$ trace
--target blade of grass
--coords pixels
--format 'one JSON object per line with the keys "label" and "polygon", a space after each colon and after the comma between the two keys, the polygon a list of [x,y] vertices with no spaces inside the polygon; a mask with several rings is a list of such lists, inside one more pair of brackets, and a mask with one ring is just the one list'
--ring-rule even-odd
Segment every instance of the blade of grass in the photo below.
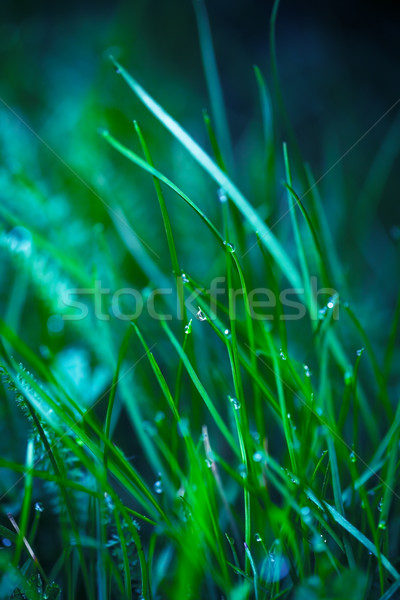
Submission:
{"label": "blade of grass", "polygon": [[198,163],[225,191],[252,227],[258,231],[263,242],[278,264],[292,286],[298,290],[301,286],[301,280],[293,263],[281,245],[240,191],[215,163],[209,156],[163,108],[154,100],[118,62],[112,59],[118,71],[141,101],[153,114],[189,152]]}
{"label": "blade of grass", "polygon": [[232,145],[222,88],[218,71],[208,16],[205,4],[203,0],[193,0],[193,4],[197,23],[203,67],[205,73],[209,98],[210,98],[213,117],[216,125],[217,134],[223,153],[230,168],[234,165],[232,150]]}

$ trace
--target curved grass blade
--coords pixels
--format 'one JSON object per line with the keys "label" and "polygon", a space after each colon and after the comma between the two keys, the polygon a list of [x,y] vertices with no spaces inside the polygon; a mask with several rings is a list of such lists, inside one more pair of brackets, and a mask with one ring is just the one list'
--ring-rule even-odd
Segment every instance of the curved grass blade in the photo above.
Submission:
{"label": "curved grass blade", "polygon": [[132,151],[119,142],[107,131],[101,129],[101,134],[106,140],[113,147],[132,162],[165,184],[179,196],[197,213],[220,242],[223,243],[223,238],[216,228],[206,216],[184,192],[169,179],[160,172],[154,168]]}
{"label": "curved grass blade", "polygon": [[136,81],[116,60],[112,58],[115,66],[124,79],[141,101],[188,151],[218,185],[222,187],[254,230],[258,231],[261,239],[278,264],[292,286],[297,289],[301,289],[301,281],[296,268],[289,256],[258,214],[231,180],[196,142]]}

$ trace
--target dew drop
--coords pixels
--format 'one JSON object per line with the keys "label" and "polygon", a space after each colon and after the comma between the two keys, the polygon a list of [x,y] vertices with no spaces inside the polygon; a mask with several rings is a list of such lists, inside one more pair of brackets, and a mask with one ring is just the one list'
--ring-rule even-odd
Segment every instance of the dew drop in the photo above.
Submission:
{"label": "dew drop", "polygon": [[62,332],[64,328],[64,321],[60,315],[52,315],[48,318],[47,323],[47,328],[50,334],[57,334]]}
{"label": "dew drop", "polygon": [[353,463],[355,463],[357,459],[356,455],[355,454],[353,450],[349,455],[350,461]]}
{"label": "dew drop", "polygon": [[190,434],[189,421],[186,417],[184,417],[179,420],[178,425],[178,433],[180,437],[184,438],[189,436]]}
{"label": "dew drop", "polygon": [[163,485],[161,479],[158,479],[154,484],[153,488],[154,488],[155,493],[160,494],[164,493],[163,492]]}
{"label": "dew drop", "polygon": [[335,303],[333,298],[331,298],[327,303],[327,307],[328,309],[332,309],[334,307]]}
{"label": "dew drop", "polygon": [[235,410],[239,410],[241,408],[241,404],[240,403],[236,398],[229,396],[228,397],[228,398],[232,405]]}
{"label": "dew drop", "polygon": [[142,422],[142,428],[145,433],[151,438],[156,436],[157,434],[157,430],[155,426],[150,421],[146,420]]}
{"label": "dew drop", "polygon": [[305,374],[306,377],[309,378],[311,377],[311,372],[308,366],[309,365],[304,364],[303,366]]}
{"label": "dew drop", "polygon": [[40,513],[44,511],[44,507],[42,503],[40,502],[36,502],[35,505],[35,511]]}
{"label": "dew drop", "polygon": [[98,133],[104,137],[108,136],[109,135],[109,131],[105,128],[98,128]]}
{"label": "dew drop", "polygon": [[198,311],[196,314],[196,318],[201,321],[205,321],[206,320],[206,316],[205,315],[199,306]]}
{"label": "dew drop", "polygon": [[356,355],[359,356],[361,356],[363,353],[365,349],[363,346],[362,348],[361,348],[356,351]]}
{"label": "dew drop", "polygon": [[181,276],[182,281],[184,284],[189,283],[189,280],[185,273],[182,273]]}
{"label": "dew drop", "polygon": [[240,476],[244,479],[247,477],[247,471],[246,467],[242,462],[238,467],[238,472]]}
{"label": "dew drop", "polygon": [[8,538],[2,538],[2,540],[1,541],[4,547],[11,547],[12,543]]}
{"label": "dew drop", "polygon": [[32,247],[32,236],[29,230],[22,226],[15,226],[8,234],[7,240],[11,250],[14,252],[23,254],[28,257],[31,253]]}
{"label": "dew drop", "polygon": [[230,334],[230,330],[229,329],[225,329],[224,331],[224,335],[227,336],[231,335]]}
{"label": "dew drop", "polygon": [[235,251],[235,247],[232,243],[225,241],[224,240],[224,245],[230,253],[234,253]]}
{"label": "dew drop", "polygon": [[165,418],[165,413],[162,411],[158,411],[155,416],[154,421],[158,424],[162,422]]}
{"label": "dew drop", "polygon": [[39,347],[39,351],[42,357],[47,360],[51,358],[51,352],[47,345],[42,345]]}
{"label": "dew drop", "polygon": [[255,533],[255,541],[258,542],[262,542],[262,539],[259,533]]}
{"label": "dew drop", "polygon": [[353,373],[352,368],[349,368],[345,371],[344,376],[344,381],[346,385],[351,385],[353,380]]}
{"label": "dew drop", "polygon": [[189,323],[186,325],[185,326],[184,330],[186,335],[189,335],[191,333],[192,329],[192,319],[190,319]]}
{"label": "dew drop", "polygon": [[206,458],[205,461],[206,465],[208,468],[212,468],[213,464],[213,461],[208,458]]}
{"label": "dew drop", "polygon": [[223,188],[219,188],[217,193],[219,201],[222,203],[228,202],[227,201],[227,195],[224,189]]}
{"label": "dew drop", "polygon": [[114,511],[115,507],[114,503],[110,495],[106,492],[104,494],[105,501],[107,508],[110,512]]}
{"label": "dew drop", "polygon": [[312,515],[311,511],[309,507],[305,506],[306,507],[302,507],[300,511],[301,517],[303,519],[304,523],[308,524],[311,523],[312,519]]}
{"label": "dew drop", "polygon": [[381,512],[382,512],[383,504],[383,498],[381,498],[379,503],[377,507],[378,511]]}
{"label": "dew drop", "polygon": [[261,462],[263,458],[263,456],[261,452],[257,451],[253,454],[253,461],[257,463]]}
{"label": "dew drop", "polygon": [[382,520],[380,522],[379,520],[378,528],[382,530],[386,530],[386,521]]}
{"label": "dew drop", "polygon": [[325,551],[326,549],[326,545],[325,547],[326,541],[323,537],[322,534],[319,536],[317,534],[313,536],[312,540],[312,544],[314,552],[320,553]]}
{"label": "dew drop", "polygon": [[287,360],[287,358],[285,354],[282,349],[280,349],[280,353],[279,354],[281,359],[285,361]]}
{"label": "dew drop", "polygon": [[325,318],[327,310],[327,307],[322,307],[318,312],[318,318],[319,320],[323,320]]}

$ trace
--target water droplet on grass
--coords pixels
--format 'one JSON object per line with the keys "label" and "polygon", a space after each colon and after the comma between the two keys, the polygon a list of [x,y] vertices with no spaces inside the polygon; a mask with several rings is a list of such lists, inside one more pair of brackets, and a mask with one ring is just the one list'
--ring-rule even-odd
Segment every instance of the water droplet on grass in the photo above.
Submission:
{"label": "water droplet on grass", "polygon": [[355,454],[353,450],[349,455],[350,461],[353,463],[355,463],[357,459],[356,455]]}
{"label": "water droplet on grass", "polygon": [[335,303],[334,299],[332,297],[327,303],[327,307],[328,309],[332,309],[334,307]]}
{"label": "water droplet on grass", "polygon": [[229,329],[225,329],[224,331],[224,335],[227,336],[231,335],[230,334],[230,330]]}
{"label": "water droplet on grass", "polygon": [[242,462],[238,467],[238,472],[240,476],[244,479],[247,477],[247,471],[246,467]]}
{"label": "water droplet on grass", "polygon": [[47,328],[50,334],[57,334],[62,332],[64,328],[64,321],[60,315],[52,315],[48,318],[47,323]]}
{"label": "water droplet on grass", "polygon": [[189,436],[190,434],[189,421],[186,417],[182,417],[178,423],[178,432],[179,436],[184,438]]}
{"label": "water droplet on grass", "polygon": [[160,494],[164,493],[163,492],[163,485],[161,479],[160,479],[155,482],[153,487],[155,492],[155,493]]}
{"label": "water droplet on grass", "polygon": [[236,398],[229,396],[228,397],[228,398],[232,405],[235,410],[239,410],[241,408],[241,404],[240,403]]}
{"label": "water droplet on grass", "polygon": [[380,522],[379,520],[378,528],[382,530],[386,530],[386,522],[385,520],[381,520]]}
{"label": "water droplet on grass", "polygon": [[351,385],[353,380],[353,372],[352,368],[349,368],[345,371],[344,376],[344,381],[346,385]]}
{"label": "water droplet on grass", "polygon": [[320,553],[326,551],[326,539],[324,539],[322,534],[317,536],[317,534],[313,536],[312,540],[312,544],[314,552]]}
{"label": "water droplet on grass", "polygon": [[110,512],[114,511],[115,507],[114,503],[110,495],[106,492],[104,494],[105,501],[107,508]]}
{"label": "water droplet on grass", "polygon": [[2,538],[2,545],[5,547],[11,547],[12,543],[8,538]]}
{"label": "water droplet on grass", "polygon": [[229,252],[234,253],[235,251],[235,247],[232,243],[225,241],[224,240],[224,245],[227,249]]}
{"label": "water droplet on grass", "polygon": [[183,274],[182,272],[181,277],[182,281],[184,284],[189,283],[189,280],[184,272]]}
{"label": "water droplet on grass", "polygon": [[7,239],[10,249],[14,252],[23,254],[28,257],[31,253],[32,247],[32,236],[29,230],[22,226],[16,226],[8,234]]}
{"label": "water droplet on grass", "polygon": [[205,462],[208,468],[212,468],[213,464],[213,461],[208,458],[207,459],[206,457]]}
{"label": "water droplet on grass", "polygon": [[255,541],[258,542],[262,542],[262,539],[259,533],[255,533]]}
{"label": "water droplet on grass", "polygon": [[260,452],[258,451],[253,454],[253,461],[258,463],[262,461],[263,457],[263,454]]}
{"label": "water droplet on grass", "polygon": [[356,355],[359,356],[361,356],[363,353],[365,349],[363,346],[362,348],[361,348],[356,351]]}
{"label": "water droplet on grass", "polygon": [[225,191],[223,188],[219,188],[217,192],[218,198],[221,203],[223,203],[227,202],[227,196]]}
{"label": "water droplet on grass", "polygon": [[300,511],[301,515],[301,517],[306,525],[312,522],[312,515],[311,511],[309,507],[305,506],[306,507],[302,507]]}
{"label": "water droplet on grass", "polygon": [[285,354],[281,348],[280,351],[279,355],[282,360],[286,361],[287,359],[287,358]]}
{"label": "water droplet on grass", "polygon": [[189,335],[191,333],[192,329],[192,319],[190,319],[189,323],[186,325],[185,326],[184,330],[186,335]]}
{"label": "water droplet on grass", "polygon": [[165,418],[165,413],[162,411],[158,411],[156,414],[154,419],[157,424],[161,423]]}
{"label": "water droplet on grass", "polygon": [[199,306],[198,312],[196,314],[196,318],[200,321],[204,321],[206,320],[206,316],[205,315]]}
{"label": "water droplet on grass", "polygon": [[39,351],[42,357],[47,360],[51,358],[51,352],[47,345],[42,345],[39,347]]}
{"label": "water droplet on grass", "polygon": [[377,507],[377,510],[380,512],[382,512],[383,504],[383,498],[381,498],[379,503]]}
{"label": "water droplet on grass", "polygon": [[309,365],[304,364],[303,366],[305,374],[306,377],[309,378],[311,377],[311,372],[308,366]]}

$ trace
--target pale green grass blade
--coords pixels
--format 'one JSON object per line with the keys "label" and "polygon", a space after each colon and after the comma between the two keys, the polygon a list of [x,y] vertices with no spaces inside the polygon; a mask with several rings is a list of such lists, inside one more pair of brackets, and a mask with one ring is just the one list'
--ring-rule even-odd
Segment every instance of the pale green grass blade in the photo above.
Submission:
{"label": "pale green grass blade", "polygon": [[266,225],[236,186],[197,143],[135,80],[115,59],[114,64],[129,86],[143,103],[153,114],[189,152],[193,157],[215,181],[218,185],[222,187],[255,231],[259,232],[260,238],[274,258],[293,287],[297,289],[301,289],[301,281],[296,268],[284,249]]}

